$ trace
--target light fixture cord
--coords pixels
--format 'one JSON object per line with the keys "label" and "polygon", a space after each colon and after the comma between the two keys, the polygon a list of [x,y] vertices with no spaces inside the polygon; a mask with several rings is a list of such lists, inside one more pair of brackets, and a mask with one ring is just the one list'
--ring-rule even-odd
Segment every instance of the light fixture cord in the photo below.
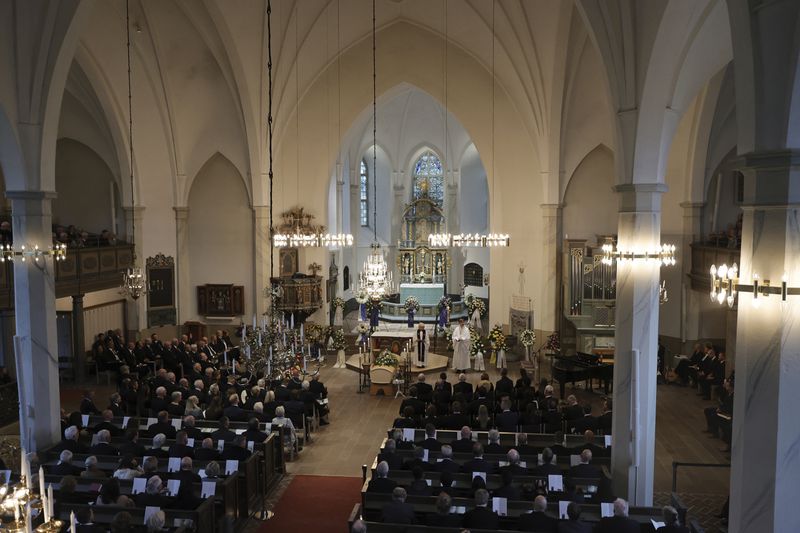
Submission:
{"label": "light fixture cord", "polygon": [[268,127],[268,151],[269,165],[268,169],[269,191],[269,228],[270,250],[270,288],[271,286],[271,281],[274,275],[274,251],[272,247],[274,235],[273,216],[273,113],[273,95],[272,56],[271,5],[271,0],[267,0],[267,30],[268,44],[267,48],[268,54],[267,66],[268,72],[268,115],[267,119]]}
{"label": "light fixture cord", "polygon": [[[492,15],[491,19],[492,33],[492,44],[491,48],[492,56],[491,60],[492,70],[492,77],[491,81],[492,85],[491,92],[491,104],[492,126],[491,131],[492,145],[492,202],[496,202],[495,193],[496,172],[495,159],[496,155],[495,146],[495,42],[496,38],[495,27],[495,0],[492,0]],[[490,206],[490,216],[489,225],[491,228],[491,203]]]}
{"label": "light fixture cord", "polygon": [[378,243],[377,234],[377,148],[377,144],[376,140],[377,134],[377,108],[376,101],[377,97],[376,86],[376,1],[372,0],[372,49],[373,71],[373,170],[374,174],[373,179],[373,230],[375,243]]}
{"label": "light fixture cord", "polygon": [[134,159],[132,113],[132,80],[131,57],[130,23],[129,0],[126,0],[125,4],[126,14],[126,36],[127,70],[128,103],[129,117],[129,154],[131,197],[131,226],[132,230],[131,239],[131,243],[134,245],[132,254],[133,256],[133,265],[135,266],[136,255],[135,238],[135,223],[136,219],[134,181]]}

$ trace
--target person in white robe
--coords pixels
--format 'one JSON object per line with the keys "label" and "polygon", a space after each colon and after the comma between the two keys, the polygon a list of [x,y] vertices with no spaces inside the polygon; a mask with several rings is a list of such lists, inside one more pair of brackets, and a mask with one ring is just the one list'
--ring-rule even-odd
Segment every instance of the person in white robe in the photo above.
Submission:
{"label": "person in white robe", "polygon": [[454,352],[453,363],[453,369],[459,372],[464,371],[470,368],[470,353],[471,337],[469,329],[463,319],[459,319],[458,325],[453,329],[452,340]]}
{"label": "person in white robe", "polygon": [[430,342],[430,340],[424,324],[420,322],[415,333],[414,341],[416,352],[416,356],[415,363],[417,367],[423,367],[427,366],[427,358]]}

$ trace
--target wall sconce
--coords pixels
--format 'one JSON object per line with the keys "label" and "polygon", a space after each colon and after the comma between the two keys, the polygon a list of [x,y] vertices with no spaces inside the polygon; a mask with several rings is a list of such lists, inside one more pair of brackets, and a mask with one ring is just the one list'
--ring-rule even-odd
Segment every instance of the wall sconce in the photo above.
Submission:
{"label": "wall sconce", "polygon": [[711,300],[721,304],[726,302],[731,309],[735,304],[737,293],[742,292],[753,293],[753,306],[758,307],[760,303],[759,298],[767,298],[772,294],[780,295],[781,302],[786,302],[789,295],[800,295],[800,287],[788,287],[788,275],[784,272],[780,286],[772,286],[769,279],[761,280],[758,274],[754,273],[752,279],[752,284],[739,284],[738,267],[735,263],[730,267],[723,263],[718,269],[715,264],[710,267],[711,283],[711,290],[710,294]]}
{"label": "wall sconce", "polygon": [[607,243],[601,246],[602,254],[602,263],[608,265],[612,264],[615,259],[619,261],[630,261],[635,260],[654,261],[666,266],[676,265],[675,254],[676,249],[675,245],[667,244],[644,250],[638,249],[629,250],[621,249],[616,249],[613,244]]}
{"label": "wall sconce", "polygon": [[27,258],[32,258],[37,264],[40,258],[51,257],[56,261],[62,261],[66,258],[67,244],[57,244],[45,249],[40,249],[38,245],[31,247],[23,245],[18,249],[10,244],[0,245],[0,262],[13,261],[17,258],[20,258],[22,262],[26,262]]}

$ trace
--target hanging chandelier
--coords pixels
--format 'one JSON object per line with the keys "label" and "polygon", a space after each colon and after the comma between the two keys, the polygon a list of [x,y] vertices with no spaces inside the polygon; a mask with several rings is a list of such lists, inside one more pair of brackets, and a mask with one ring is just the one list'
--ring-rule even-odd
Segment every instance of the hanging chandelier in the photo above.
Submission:
{"label": "hanging chandelier", "polygon": [[136,221],[134,179],[134,158],[132,116],[132,92],[131,69],[131,53],[129,7],[130,2],[126,1],[126,28],[128,103],[129,113],[129,148],[131,199],[131,243],[133,244],[132,263],[123,275],[122,284],[120,288],[120,293],[136,300],[146,292],[146,278],[143,269],[137,266],[135,243],[135,225]]}
{"label": "hanging chandelier", "polygon": [[305,234],[297,232],[290,234],[284,234],[278,233],[273,236],[273,245],[275,248],[292,247],[331,247],[329,248],[352,246],[354,239],[352,235],[343,233],[335,234],[323,233]]}
{"label": "hanging chandelier", "polygon": [[[370,253],[363,265],[363,269],[359,276],[360,290],[364,291],[371,300],[380,300],[393,292],[392,274],[389,269],[377,237],[377,171],[376,178],[372,180],[373,184],[373,240]],[[375,0],[372,1],[372,52],[373,76],[373,170],[377,168],[377,101],[376,78],[376,5]]]}

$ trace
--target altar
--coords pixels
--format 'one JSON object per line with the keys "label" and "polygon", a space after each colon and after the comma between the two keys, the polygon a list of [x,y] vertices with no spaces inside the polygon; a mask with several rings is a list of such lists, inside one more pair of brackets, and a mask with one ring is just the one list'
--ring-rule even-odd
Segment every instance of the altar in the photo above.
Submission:
{"label": "altar", "polygon": [[415,296],[421,305],[437,305],[444,294],[444,283],[400,283],[400,302],[405,302],[408,297]]}

